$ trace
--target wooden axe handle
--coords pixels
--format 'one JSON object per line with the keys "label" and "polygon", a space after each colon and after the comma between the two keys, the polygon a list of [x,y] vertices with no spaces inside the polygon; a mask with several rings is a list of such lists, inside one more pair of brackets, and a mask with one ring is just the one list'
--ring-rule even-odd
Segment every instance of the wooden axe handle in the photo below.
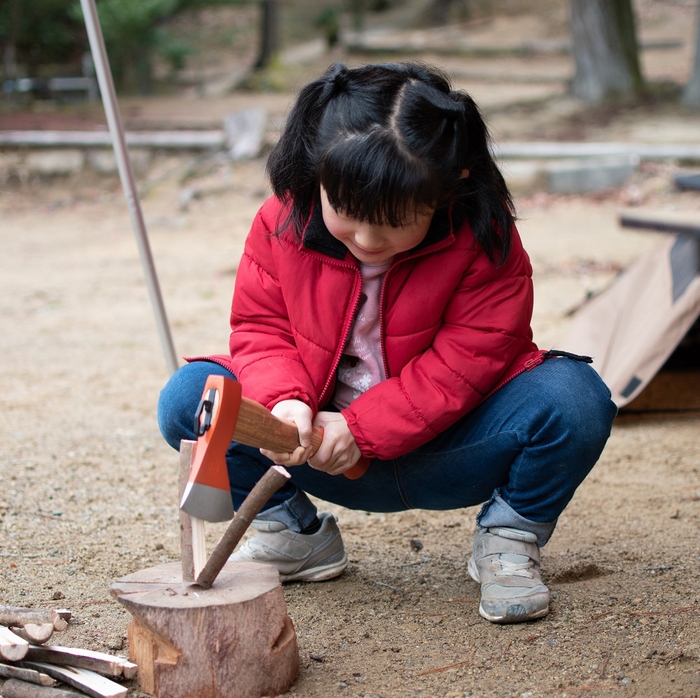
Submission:
{"label": "wooden axe handle", "polygon": [[[270,413],[265,407],[254,401],[242,397],[233,437],[235,441],[277,452],[292,452],[299,446],[298,431],[295,426],[281,420]],[[311,439],[312,455],[314,455],[320,446],[323,438],[323,429],[314,428]]]}
{"label": "wooden axe handle", "polygon": [[[295,426],[279,419],[270,413],[265,407],[254,401],[242,397],[233,436],[234,440],[252,446],[278,452],[292,452],[299,446],[298,431]],[[362,457],[355,466],[343,474],[349,479],[356,479],[365,473],[369,465],[369,459]],[[316,453],[323,440],[323,430],[315,427],[311,436],[312,456]]]}

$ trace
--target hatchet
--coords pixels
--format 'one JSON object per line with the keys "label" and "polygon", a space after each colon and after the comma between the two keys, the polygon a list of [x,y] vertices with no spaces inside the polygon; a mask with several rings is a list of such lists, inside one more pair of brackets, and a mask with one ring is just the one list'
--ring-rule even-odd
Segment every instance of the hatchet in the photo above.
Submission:
{"label": "hatchet", "polygon": [[[218,375],[210,375],[206,381],[203,393],[195,415],[195,432],[198,438],[194,452],[190,475],[181,500],[180,508],[195,518],[213,522],[230,520],[234,515],[225,456],[232,440],[246,445],[278,452],[292,452],[299,446],[298,430],[295,426],[281,420],[273,415],[264,407],[255,401],[242,397],[242,388],[240,382]],[[344,473],[349,479],[357,479],[365,473],[369,465],[369,459],[363,457],[355,466]],[[311,439],[312,455],[316,453],[323,439],[323,429],[314,428]]]}

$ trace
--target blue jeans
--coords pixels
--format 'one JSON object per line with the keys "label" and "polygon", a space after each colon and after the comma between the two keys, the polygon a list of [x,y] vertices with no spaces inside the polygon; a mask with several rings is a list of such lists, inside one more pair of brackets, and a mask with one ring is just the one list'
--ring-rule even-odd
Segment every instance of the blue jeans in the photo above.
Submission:
{"label": "blue jeans", "polygon": [[[416,450],[390,461],[372,460],[367,474],[356,480],[330,475],[305,465],[290,467],[291,479],[266,505],[258,518],[283,522],[289,529],[300,531],[311,524],[318,510],[305,493],[348,508],[377,512],[393,512],[417,508],[437,510],[457,509],[484,503],[476,521],[481,527],[509,526],[535,533],[541,546],[550,538],[558,518],[597,461],[608,438],[617,411],[606,386],[590,365],[567,358],[552,358],[518,376],[442,434]],[[218,364],[204,361],[187,364],[174,374],[161,392],[158,408],[159,427],[166,441],[177,450],[182,439],[194,440],[193,419],[208,374],[234,376]],[[271,464],[257,449],[233,442],[226,456],[235,510]]]}

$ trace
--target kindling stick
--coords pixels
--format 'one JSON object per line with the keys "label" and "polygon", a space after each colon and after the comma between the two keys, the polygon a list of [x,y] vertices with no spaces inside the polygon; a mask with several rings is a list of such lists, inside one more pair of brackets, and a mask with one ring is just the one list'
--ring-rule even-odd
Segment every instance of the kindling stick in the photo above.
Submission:
{"label": "kindling stick", "polygon": [[275,465],[269,468],[265,474],[251,491],[243,502],[197,578],[196,583],[205,589],[209,589],[233,552],[236,546],[258,513],[275,492],[279,489],[290,479],[291,475],[284,467]]}
{"label": "kindling stick", "polygon": [[158,330],[168,369],[172,374],[177,370],[178,364],[153,260],[126,144],[126,140],[120,114],[118,110],[115,90],[96,7],[95,0],[81,0],[81,4],[93,60],[117,163],[120,178],[128,206],[137,242],[151,302],[155,313]]}

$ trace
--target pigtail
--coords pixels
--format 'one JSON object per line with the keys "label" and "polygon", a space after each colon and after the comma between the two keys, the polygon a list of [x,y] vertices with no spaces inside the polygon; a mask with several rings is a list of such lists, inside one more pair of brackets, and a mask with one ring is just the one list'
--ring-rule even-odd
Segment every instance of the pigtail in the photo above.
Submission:
{"label": "pigtail", "polygon": [[505,180],[492,155],[490,146],[491,140],[487,126],[476,104],[468,94],[459,91],[450,93],[451,99],[463,109],[466,132],[466,140],[463,156],[464,168],[469,171],[469,176],[461,180],[457,187],[455,202],[455,213],[463,216],[469,221],[477,239],[489,257],[500,265],[504,263],[510,251],[513,225],[515,221],[515,205]]}
{"label": "pigtail", "polygon": [[319,127],[329,101],[339,92],[347,90],[349,78],[347,67],[339,62],[331,66],[323,76],[305,86],[300,92],[296,102],[290,113],[280,138],[269,156],[266,168],[274,193],[282,202],[291,206],[288,218],[279,227],[279,231],[289,225],[297,236],[303,228],[310,214],[316,194],[316,149]]}
{"label": "pigtail", "polygon": [[453,91],[446,73],[421,63],[372,64],[351,70],[337,62],[321,77],[302,88],[281,135],[268,160],[267,171],[275,195],[290,208],[286,219],[277,228],[278,234],[287,229],[300,239],[322,183],[333,206],[354,218],[373,223],[387,223],[398,228],[416,209],[451,209],[456,228],[467,219],[478,241],[491,260],[502,265],[508,256],[515,213],[512,197],[490,151],[490,138],[486,124],[473,100],[465,92]]}

